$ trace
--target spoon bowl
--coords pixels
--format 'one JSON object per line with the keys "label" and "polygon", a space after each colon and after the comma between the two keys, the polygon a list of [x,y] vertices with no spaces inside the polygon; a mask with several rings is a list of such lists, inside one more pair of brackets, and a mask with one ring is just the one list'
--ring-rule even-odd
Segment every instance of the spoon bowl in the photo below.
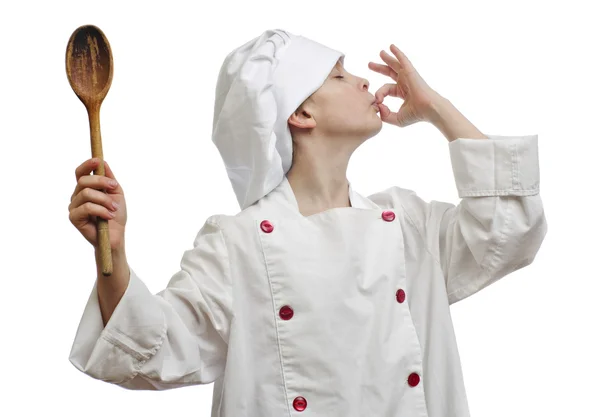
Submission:
{"label": "spoon bowl", "polygon": [[105,35],[98,27],[91,25],[84,25],[74,31],[68,42],[66,58],[66,70],[71,87],[87,108],[95,104],[100,105],[106,96],[111,85],[113,76],[112,53],[109,43]]}

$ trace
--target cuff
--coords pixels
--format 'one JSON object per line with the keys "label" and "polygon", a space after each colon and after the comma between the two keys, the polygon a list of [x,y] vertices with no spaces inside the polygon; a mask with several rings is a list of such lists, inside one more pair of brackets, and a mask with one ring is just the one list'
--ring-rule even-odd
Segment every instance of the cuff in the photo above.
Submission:
{"label": "cuff", "polygon": [[458,138],[449,143],[451,162],[459,197],[494,196],[526,196],[538,194],[539,188],[538,135],[513,136],[493,135],[485,135],[490,139],[480,139]]}
{"label": "cuff", "polygon": [[70,362],[79,370],[97,379],[114,383],[121,383],[134,377],[139,371],[142,365],[156,353],[166,336],[166,321],[162,310],[156,298],[130,267],[130,280],[127,288],[105,327],[103,325],[97,293],[97,283],[95,282],[78,327],[69,358]]}

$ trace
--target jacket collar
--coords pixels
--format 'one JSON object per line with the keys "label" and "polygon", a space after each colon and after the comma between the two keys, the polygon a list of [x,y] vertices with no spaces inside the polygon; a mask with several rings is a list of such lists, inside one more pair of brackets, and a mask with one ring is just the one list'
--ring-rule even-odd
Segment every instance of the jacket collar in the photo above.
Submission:
{"label": "jacket collar", "polygon": [[[292,188],[285,174],[280,184],[270,193],[270,198],[274,199],[277,202],[285,206],[289,209],[299,214],[300,214],[298,203]],[[379,209],[380,207],[372,201],[355,191],[349,182],[349,196],[351,205],[353,208],[368,209]]]}

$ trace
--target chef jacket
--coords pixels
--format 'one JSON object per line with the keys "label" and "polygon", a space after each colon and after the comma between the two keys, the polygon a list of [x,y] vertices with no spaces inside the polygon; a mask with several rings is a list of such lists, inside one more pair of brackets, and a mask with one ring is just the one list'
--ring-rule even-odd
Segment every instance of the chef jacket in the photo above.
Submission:
{"label": "chef jacket", "polygon": [[94,283],[75,337],[69,359],[77,369],[92,377],[132,390],[161,390],[214,382],[212,417],[278,417],[285,416],[354,417],[467,417],[469,410],[449,306],[469,296],[533,261],[548,229],[540,197],[537,135],[521,136],[487,135],[489,139],[458,138],[448,144],[460,204],[423,200],[413,191],[395,186],[364,198],[349,185],[351,207],[332,208],[309,216],[302,216],[287,177],[270,193],[236,215],[215,215],[208,218],[165,289],[153,295],[131,266],[129,285],[104,328]]}

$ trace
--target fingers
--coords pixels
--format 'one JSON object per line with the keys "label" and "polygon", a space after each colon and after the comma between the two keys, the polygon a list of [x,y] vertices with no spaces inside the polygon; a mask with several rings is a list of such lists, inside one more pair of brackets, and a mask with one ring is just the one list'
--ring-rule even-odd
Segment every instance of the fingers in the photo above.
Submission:
{"label": "fingers", "polygon": [[400,62],[396,59],[383,50],[380,51],[380,56],[385,63],[399,75],[403,70],[403,69]]}
{"label": "fingers", "polygon": [[76,197],[80,192],[86,188],[91,188],[99,190],[104,191],[109,194],[119,194],[118,190],[120,188],[118,184],[116,185],[111,184],[111,179],[108,177],[100,175],[87,175],[81,177],[77,183],[72,197]]}
{"label": "fingers", "polygon": [[384,98],[387,96],[398,97],[404,99],[405,95],[399,86],[396,84],[387,83],[389,84],[385,84],[376,91],[375,96],[378,103],[382,103]]}
{"label": "fingers", "polygon": [[389,47],[395,56],[388,55],[390,54],[383,50],[380,52],[380,56],[389,67],[396,72],[397,76],[404,78],[407,75],[416,71],[414,67],[410,61],[402,51],[393,44]]}
{"label": "fingers", "polygon": [[97,159],[96,158],[92,158],[85,161],[75,169],[76,180],[79,181],[80,177],[84,176],[85,175],[89,175],[96,167],[98,163]]}
{"label": "fingers", "polygon": [[380,56],[387,65],[378,64],[370,61],[367,66],[372,70],[387,76],[391,77],[394,81],[398,82],[398,76],[403,77],[407,74],[416,71],[411,62],[399,48],[391,43],[390,48],[394,56],[389,55],[386,51],[382,50],[380,52]]}
{"label": "fingers", "polygon": [[[93,170],[97,169],[98,165],[100,161],[100,158],[90,158],[77,167],[75,171],[76,178],[77,182],[82,176],[86,175],[90,175]],[[115,176],[107,162],[104,159],[105,176],[116,180]]]}
{"label": "fingers", "polygon": [[70,211],[69,216],[71,223],[77,226],[87,222],[90,216],[98,216],[107,220],[114,218],[116,214],[113,211],[109,210],[102,206],[91,202],[87,202]]}
{"label": "fingers", "polygon": [[388,76],[394,80],[395,81],[397,81],[398,75],[393,69],[386,65],[378,64],[373,62],[369,62],[368,67],[372,70],[382,74]]}
{"label": "fingers", "polygon": [[[109,194],[122,194],[118,185],[114,186],[109,183],[111,179],[105,176],[99,175],[86,175],[79,178],[79,180],[71,197],[71,202],[69,205],[69,210],[82,204],[92,196],[91,192],[96,191],[105,196],[104,201],[108,202],[110,198]],[[101,201],[97,197],[95,201]]]}
{"label": "fingers", "polygon": [[71,203],[70,209],[83,205],[89,202],[105,206],[108,210],[116,210],[117,207],[114,206],[112,197],[108,194],[102,191],[87,187],[77,194]]}
{"label": "fingers", "polygon": [[403,52],[397,47],[393,44],[391,44],[390,49],[398,61],[400,65],[400,67],[406,71],[407,72],[412,72],[414,69],[413,65]]}
{"label": "fingers", "polygon": [[104,161],[105,170],[105,175],[91,175],[91,173],[97,166],[99,162],[98,158],[93,158],[86,161],[76,168],[75,173],[77,180],[77,184],[71,198],[71,202],[77,194],[83,189],[87,187],[92,187],[98,189],[104,189],[108,193],[119,194],[123,194],[123,191],[118,182],[114,185],[110,183],[110,179],[116,181],[115,175],[106,161]]}

